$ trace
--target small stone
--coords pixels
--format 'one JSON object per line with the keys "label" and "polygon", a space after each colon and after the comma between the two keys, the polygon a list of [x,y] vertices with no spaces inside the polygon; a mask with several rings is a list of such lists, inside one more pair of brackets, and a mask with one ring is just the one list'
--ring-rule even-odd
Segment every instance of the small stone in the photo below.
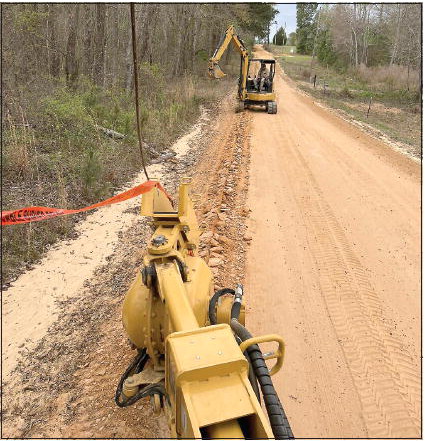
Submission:
{"label": "small stone", "polygon": [[206,231],[200,236],[200,240],[206,242],[210,241],[213,237],[213,234],[215,234],[211,231]]}
{"label": "small stone", "polygon": [[216,216],[216,213],[214,212],[209,212],[209,213],[205,215],[205,219],[210,220],[208,219],[212,219],[211,218]]}
{"label": "small stone", "polygon": [[219,253],[223,252],[223,247],[219,246],[215,246],[211,248],[210,251],[215,253]]}
{"label": "small stone", "polygon": [[221,245],[219,244],[221,243],[217,241],[219,240],[213,239],[210,241],[210,244],[214,247]]}
{"label": "small stone", "polygon": [[222,264],[223,262],[220,258],[214,257],[212,258],[210,258],[208,262],[208,265],[213,268],[218,266]]}
{"label": "small stone", "polygon": [[104,376],[106,373],[106,369],[104,368],[102,368],[98,370],[97,375],[100,376]]}
{"label": "small stone", "polygon": [[232,241],[226,237],[224,236],[220,236],[219,239],[220,242],[224,244],[231,245],[232,243]]}
{"label": "small stone", "polygon": [[252,240],[252,236],[247,233],[246,233],[243,238],[245,241],[250,241]]}

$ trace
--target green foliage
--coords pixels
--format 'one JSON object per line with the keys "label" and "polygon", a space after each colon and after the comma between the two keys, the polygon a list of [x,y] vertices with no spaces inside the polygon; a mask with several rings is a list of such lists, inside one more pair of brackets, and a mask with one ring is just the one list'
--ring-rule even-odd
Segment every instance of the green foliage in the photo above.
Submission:
{"label": "green foliage", "polygon": [[[71,91],[65,88],[62,88],[57,90],[53,96],[47,97],[44,101],[44,108],[47,116],[55,119],[62,129],[67,129],[82,124],[86,124],[90,125],[92,122],[90,115],[87,110],[85,99],[85,96]],[[92,100],[91,104],[94,105],[95,96],[88,96],[88,101]]]}
{"label": "green foliage", "polygon": [[14,25],[16,29],[22,32],[26,32],[32,34],[40,33],[39,32],[44,20],[47,18],[48,14],[40,12],[30,9],[31,5],[26,5],[26,8],[22,11],[17,11],[14,17]]}
{"label": "green foliage", "polygon": [[287,40],[287,36],[284,28],[282,27],[280,27],[274,37],[273,41],[275,45],[281,46],[286,45]]}
{"label": "green foliage", "polygon": [[296,46],[297,44],[297,36],[296,32],[291,32],[288,37],[288,41],[287,44],[291,46]]}
{"label": "green foliage", "polygon": [[81,175],[83,186],[83,193],[86,199],[90,201],[94,201],[97,197],[101,196],[105,186],[101,179],[103,170],[101,165],[99,156],[99,152],[92,148],[88,148],[85,153],[83,159],[81,170]]}
{"label": "green foliage", "polygon": [[297,52],[301,54],[311,54],[313,50],[314,43],[314,39],[316,28],[316,13],[318,5],[317,3],[297,3]]}
{"label": "green foliage", "polygon": [[41,142],[45,151],[55,152],[58,145],[68,145],[68,151],[79,151],[94,143],[93,133],[95,132],[95,122],[86,103],[85,94],[75,91],[71,91],[65,87],[61,87],[48,96],[42,101],[40,113],[37,117],[46,129],[42,134]]}
{"label": "green foliage", "polygon": [[317,57],[320,63],[324,65],[334,65],[337,60],[337,55],[333,48],[331,36],[330,31],[326,29],[318,33],[317,50]]}
{"label": "green foliage", "polygon": [[206,62],[210,59],[209,55],[207,51],[203,49],[201,49],[197,51],[196,50],[195,55],[196,57],[199,61]]}
{"label": "green foliage", "polygon": [[368,53],[369,65],[373,66],[377,66],[386,64],[389,62],[390,58],[391,43],[389,38],[387,34],[380,32],[376,29],[374,29],[369,31],[367,36],[368,44]]}
{"label": "green foliage", "polygon": [[266,3],[248,3],[248,13],[246,19],[240,18],[240,26],[251,33],[256,37],[263,39],[267,37],[269,32],[270,24],[278,13],[278,11],[272,4]]}
{"label": "green foliage", "polygon": [[155,63],[142,62],[140,66],[140,74],[141,76],[145,76],[150,80],[158,80],[162,81],[164,74],[163,76],[163,71],[160,65]]}

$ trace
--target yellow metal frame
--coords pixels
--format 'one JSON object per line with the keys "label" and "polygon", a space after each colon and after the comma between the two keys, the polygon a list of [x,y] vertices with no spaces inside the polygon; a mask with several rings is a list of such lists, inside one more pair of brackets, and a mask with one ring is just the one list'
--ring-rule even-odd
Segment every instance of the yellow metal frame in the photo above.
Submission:
{"label": "yellow metal frame", "polygon": [[246,100],[259,102],[259,104],[263,104],[268,101],[274,101],[275,99],[275,93],[254,93],[248,92],[246,95]]}
{"label": "yellow metal frame", "polygon": [[[152,216],[157,227],[143,260],[143,267],[127,293],[123,304],[123,323],[132,343],[139,349],[146,348],[150,358],[150,372],[143,371],[128,378],[124,384],[123,393],[128,396],[136,395],[140,384],[164,378],[168,399],[165,404],[172,436],[182,438],[274,438],[269,422],[260,405],[248,378],[248,363],[243,353],[244,349],[251,341],[245,342],[245,346],[238,346],[230,326],[223,323],[208,327],[208,303],[213,291],[213,280],[211,271],[206,264],[198,255],[200,233],[192,201],[189,195],[190,180],[186,179],[180,184],[178,209],[174,209],[164,194],[155,188],[143,197],[141,213]],[[279,336],[272,335],[250,339],[254,342],[275,341],[279,343],[279,352],[268,358],[278,358],[274,370],[281,367],[285,347]],[[223,298],[225,308],[217,311],[217,316],[228,322],[231,304]],[[158,410],[158,400],[153,400],[154,404]]]}
{"label": "yellow metal frame", "polygon": [[276,364],[270,370],[270,375],[275,375],[281,368],[283,364],[285,351],[285,344],[283,340],[279,335],[275,334],[271,334],[269,335],[255,337],[248,339],[244,341],[240,344],[240,350],[243,352],[251,345],[263,343],[268,342],[274,342],[278,343],[278,350],[269,354],[264,356],[265,360],[273,359],[277,359]]}
{"label": "yellow metal frame", "polygon": [[231,24],[225,32],[224,37],[215,51],[213,57],[210,58],[208,67],[209,75],[214,78],[219,79],[226,75],[220,68],[218,63],[231,42],[232,42],[236,50],[240,53],[241,59],[241,66],[238,93],[238,98],[242,101],[254,101],[260,104],[264,104],[269,101],[275,101],[276,97],[275,92],[268,93],[252,92],[247,92],[247,83],[249,71],[249,54],[242,41],[237,34],[235,27]]}
{"label": "yellow metal frame", "polygon": [[245,438],[240,426],[240,419],[250,419],[250,438],[274,438],[268,423],[248,379],[248,364],[237,344],[229,325],[220,324],[189,331],[172,333],[167,339],[167,367],[166,388],[173,408],[180,409],[180,414],[176,415],[174,436],[182,438],[199,438],[208,436],[216,438]]}

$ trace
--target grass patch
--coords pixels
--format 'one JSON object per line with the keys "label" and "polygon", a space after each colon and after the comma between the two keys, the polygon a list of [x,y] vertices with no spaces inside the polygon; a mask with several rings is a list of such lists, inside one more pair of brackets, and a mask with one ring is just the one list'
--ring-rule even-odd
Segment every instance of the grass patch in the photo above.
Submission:
{"label": "grass patch", "polygon": [[[45,77],[42,88],[22,91],[9,91],[4,101],[3,150],[3,195],[2,208],[6,210],[36,205],[70,208],[82,207],[108,197],[141,169],[135,122],[134,98],[131,92],[123,89],[103,89],[81,77],[77,88],[69,89],[64,81]],[[231,75],[220,81],[210,81],[205,75],[197,77],[187,75],[170,81],[164,74],[159,66],[142,65],[141,106],[142,137],[151,150],[159,152],[168,149],[178,137],[185,133],[200,115],[200,105],[209,106],[235,86],[235,80]],[[73,237],[75,223],[85,215],[81,214],[32,224],[4,227],[3,232],[2,281],[7,283],[40,258],[45,250],[59,238]],[[106,136],[101,127],[113,130],[125,136],[121,139],[114,139]]]}
{"label": "grass patch", "polygon": [[[421,152],[421,95],[419,77],[418,72],[407,72],[407,68],[401,66],[368,68],[362,65],[356,70],[347,70],[340,67],[320,65],[316,59],[313,64],[311,56],[291,53],[291,47],[285,47],[270,45],[269,49],[274,54],[288,76],[295,81],[301,89],[313,96],[319,101],[335,109],[341,109],[354,119],[369,124],[396,141],[404,143],[413,148],[408,150],[420,158]],[[366,116],[370,98],[372,102],[369,117]],[[316,75],[316,87],[312,84]]]}

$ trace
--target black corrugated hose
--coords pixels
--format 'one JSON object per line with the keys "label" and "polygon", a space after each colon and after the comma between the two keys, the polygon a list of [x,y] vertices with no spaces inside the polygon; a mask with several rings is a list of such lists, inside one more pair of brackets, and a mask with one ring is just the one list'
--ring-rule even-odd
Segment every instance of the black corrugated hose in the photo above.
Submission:
{"label": "black corrugated hose", "polygon": [[[271,379],[268,368],[258,345],[256,344],[248,347],[246,351],[250,365],[260,386],[271,426],[275,439],[294,439],[294,437],[287,418]],[[242,302],[243,289],[240,284],[236,290],[226,288],[218,291],[214,294],[210,301],[209,308],[209,318],[212,325],[217,323],[216,316],[216,305],[219,298],[225,294],[233,294],[235,298],[231,311],[231,319],[230,326],[240,341],[244,341],[253,337],[248,330],[238,321]]]}
{"label": "black corrugated hose", "polygon": [[[275,439],[294,439],[294,437],[287,418],[273,384],[266,364],[261,351],[258,345],[254,344],[247,348],[247,352],[251,361],[252,366],[259,383],[270,422]],[[243,341],[253,337],[244,326],[240,324],[236,318],[232,318],[230,325],[232,329],[239,338]]]}
{"label": "black corrugated hose", "polygon": [[[220,297],[226,294],[236,295],[235,290],[229,288],[225,288],[217,291],[211,298],[209,304],[209,316],[210,324],[213,325],[217,324],[216,309],[216,305]],[[245,350],[244,354],[249,364],[249,372],[248,376],[251,384],[253,388],[255,394],[259,402],[261,403],[261,398],[258,384],[249,356]],[[240,312],[240,303],[234,303],[232,306],[232,313],[235,304],[239,304],[238,317]],[[237,341],[240,346],[241,340],[236,336]]]}

